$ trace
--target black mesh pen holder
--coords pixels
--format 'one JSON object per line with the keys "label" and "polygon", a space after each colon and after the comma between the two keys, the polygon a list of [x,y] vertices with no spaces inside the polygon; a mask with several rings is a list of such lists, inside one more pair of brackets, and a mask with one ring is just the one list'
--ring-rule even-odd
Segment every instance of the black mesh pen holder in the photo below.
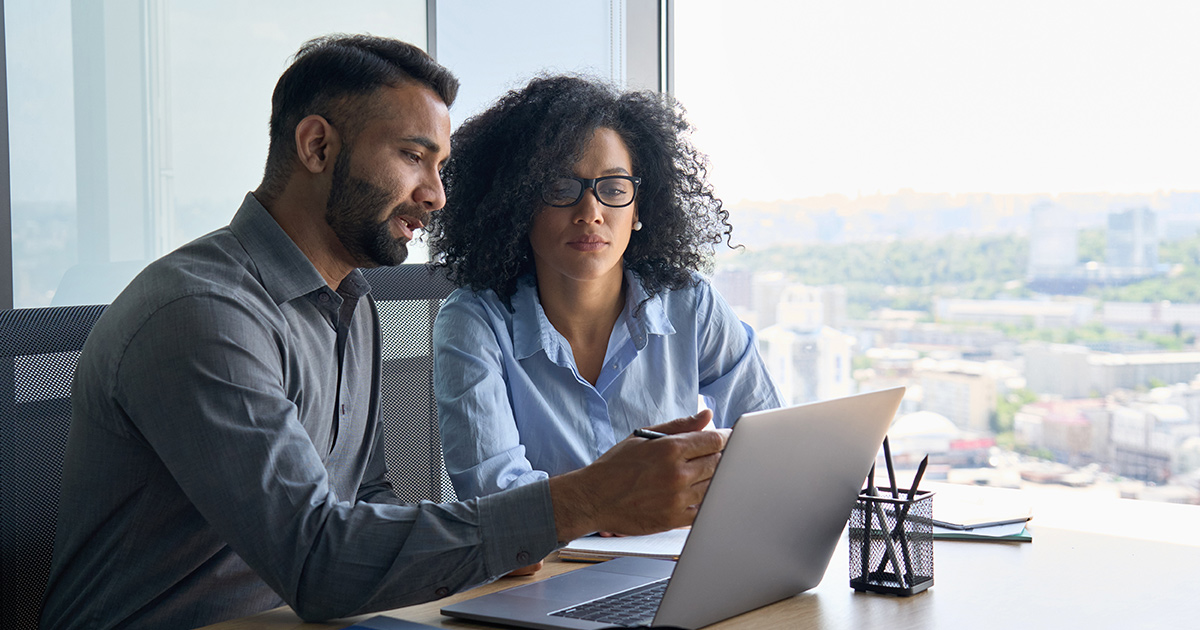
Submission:
{"label": "black mesh pen holder", "polygon": [[[856,591],[865,591],[911,597],[933,585],[933,579],[932,492],[918,491],[911,501],[904,498],[892,498],[890,488],[879,488],[875,497],[864,491],[860,493],[849,520],[849,566],[850,586]],[[907,490],[900,491],[901,497],[907,496]]]}

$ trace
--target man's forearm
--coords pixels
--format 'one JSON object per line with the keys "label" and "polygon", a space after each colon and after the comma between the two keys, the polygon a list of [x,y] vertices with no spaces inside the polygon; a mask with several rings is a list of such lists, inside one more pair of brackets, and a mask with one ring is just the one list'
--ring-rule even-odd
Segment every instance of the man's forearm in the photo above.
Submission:
{"label": "man's forearm", "polygon": [[694,416],[675,420],[651,428],[671,435],[654,441],[634,436],[621,441],[591,464],[583,468],[548,480],[557,541],[564,543],[597,530],[632,535],[653,533],[691,524],[715,468],[728,434],[714,431],[698,431],[711,419],[711,412],[705,410]]}

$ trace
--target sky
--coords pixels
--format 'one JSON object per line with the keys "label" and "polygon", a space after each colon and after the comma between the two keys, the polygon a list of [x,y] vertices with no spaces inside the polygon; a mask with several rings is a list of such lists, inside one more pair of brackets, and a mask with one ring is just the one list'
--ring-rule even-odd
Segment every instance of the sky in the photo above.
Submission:
{"label": "sky", "polygon": [[[1049,0],[969,1],[679,0],[675,4],[676,91],[696,126],[695,143],[712,157],[712,180],[725,201],[785,199],[839,192],[850,196],[898,191],[1032,193],[1088,192],[1147,193],[1169,190],[1200,190],[1200,58],[1200,3],[1193,0]],[[172,3],[172,112],[181,125],[175,132],[175,193],[180,200],[220,197],[218,204],[233,205],[261,172],[269,89],[299,41],[327,30],[361,30],[363,25],[411,40],[422,32],[422,20],[404,18],[404,11],[422,8],[418,0],[361,0],[334,14],[303,10],[287,20],[285,31],[270,6],[226,0],[177,0]],[[14,198],[33,201],[74,199],[74,127],[53,122],[73,119],[69,0],[15,0],[5,3],[11,49],[32,52],[8,57],[11,113],[14,119],[51,121],[12,127]],[[238,140],[219,158],[185,148],[220,135]],[[252,43],[263,51],[248,59],[229,53],[232,41]],[[586,42],[576,41],[572,51],[583,55]],[[226,190],[211,182],[230,182]]]}
{"label": "sky", "polygon": [[835,193],[852,196],[910,189],[925,192],[1063,193],[1068,192],[1149,193],[1168,190],[1200,190],[1200,3],[1188,1],[1012,0],[1004,2],[962,1],[744,2],[688,0],[675,3],[675,91],[696,128],[694,143],[711,156],[711,181],[725,201],[784,199]]}

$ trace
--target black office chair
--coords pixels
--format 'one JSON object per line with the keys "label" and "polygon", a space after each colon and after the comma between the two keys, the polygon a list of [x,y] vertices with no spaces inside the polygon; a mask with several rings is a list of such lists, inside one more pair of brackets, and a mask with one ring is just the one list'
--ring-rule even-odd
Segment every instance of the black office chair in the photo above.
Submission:
{"label": "black office chair", "polygon": [[379,310],[383,360],[381,380],[381,419],[384,429],[385,452],[391,481],[397,495],[405,501],[429,500],[436,502],[455,501],[456,496],[444,466],[433,386],[432,333],[434,320],[442,301],[455,289],[443,272],[420,264],[408,264],[365,271]]}
{"label": "black office chair", "polygon": [[0,585],[0,627],[8,629],[36,629],[41,597],[49,572],[61,478],[61,472],[70,419],[70,389],[78,356],[86,337],[106,306],[71,306],[0,311]]}

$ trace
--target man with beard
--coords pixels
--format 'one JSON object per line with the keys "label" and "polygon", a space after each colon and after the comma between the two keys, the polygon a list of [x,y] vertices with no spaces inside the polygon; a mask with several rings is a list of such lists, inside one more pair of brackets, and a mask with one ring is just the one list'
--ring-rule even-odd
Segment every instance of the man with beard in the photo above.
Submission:
{"label": "man with beard", "polygon": [[696,430],[707,421],[707,413],[657,426],[671,435],[659,440],[626,439],[588,468],[515,490],[459,503],[404,505],[387,484],[378,417],[380,343],[370,288],[357,268],[398,264],[407,257],[406,243],[446,201],[438,171],[449,155],[450,107],[458,87],[453,76],[418,49],[392,39],[352,36],[313,40],[303,47],[274,90],[269,154],[261,187],[246,196],[230,225],[187,244],[151,265],[117,298],[95,327],[78,362],[54,556],[41,619],[45,628],[190,628],[289,604],[307,621],[353,615],[436,599],[532,563],[566,541],[596,530],[636,534],[689,524],[724,444],[721,434]]}

